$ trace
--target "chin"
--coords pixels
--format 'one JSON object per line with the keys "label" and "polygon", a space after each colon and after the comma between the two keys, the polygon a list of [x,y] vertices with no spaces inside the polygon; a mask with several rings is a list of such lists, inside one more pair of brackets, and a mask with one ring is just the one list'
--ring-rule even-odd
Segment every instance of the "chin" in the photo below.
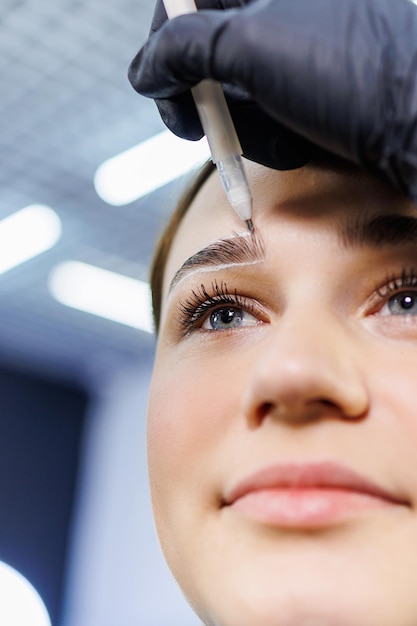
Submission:
{"label": "chin", "polygon": [[415,626],[417,622],[417,597],[415,590],[417,571],[413,548],[416,544],[413,519],[412,532],[406,533],[407,526],[382,522],[372,517],[364,522],[312,533],[279,531],[247,523],[232,524],[228,518],[204,528],[200,535],[196,531],[176,536],[174,542],[171,525],[165,553],[172,571],[188,600],[205,626]]}
{"label": "chin", "polygon": [[411,621],[398,622],[389,618],[387,622],[381,615],[380,606],[376,611],[369,606],[356,606],[349,605],[341,598],[313,599],[301,598],[298,593],[288,594],[286,598],[270,598],[262,603],[258,602],[252,604],[242,589],[242,595],[238,603],[228,602],[225,596],[223,600],[224,604],[221,608],[218,602],[214,611],[197,611],[205,626],[366,626],[401,626],[399,625],[410,626],[415,623]]}
{"label": "chin", "polygon": [[205,593],[188,598],[205,626],[412,626],[416,624],[417,607],[410,606],[406,597],[396,597],[396,589],[378,588],[358,573],[349,572],[349,576],[344,576],[343,567],[330,578],[318,567],[307,577],[300,568],[298,576],[294,576],[294,571],[289,571],[287,578],[285,572],[278,576],[268,576],[256,571],[256,563],[253,564],[251,580],[248,576],[234,578],[218,576],[216,580],[204,580]]}

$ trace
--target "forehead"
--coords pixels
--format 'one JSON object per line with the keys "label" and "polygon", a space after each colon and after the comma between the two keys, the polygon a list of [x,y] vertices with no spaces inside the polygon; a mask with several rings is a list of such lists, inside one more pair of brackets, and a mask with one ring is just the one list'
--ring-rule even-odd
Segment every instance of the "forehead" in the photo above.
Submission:
{"label": "forehead", "polygon": [[[255,227],[262,235],[289,222],[298,233],[313,224],[314,228],[347,228],[361,216],[373,216],[386,213],[416,214],[416,207],[403,196],[372,177],[357,170],[348,170],[309,166],[285,172],[270,169],[252,162],[244,162],[254,200],[253,219]],[[166,266],[164,286],[164,292],[178,269],[190,256],[216,240],[232,236],[237,233],[247,233],[246,227],[228,204],[217,173],[213,173],[202,187],[186,213],[175,236]]]}

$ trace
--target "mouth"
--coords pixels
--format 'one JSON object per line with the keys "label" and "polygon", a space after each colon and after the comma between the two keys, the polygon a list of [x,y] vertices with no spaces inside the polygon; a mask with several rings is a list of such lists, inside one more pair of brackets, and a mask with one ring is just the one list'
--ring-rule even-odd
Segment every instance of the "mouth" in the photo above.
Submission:
{"label": "mouth", "polygon": [[222,505],[234,512],[264,524],[285,528],[302,529],[317,529],[343,522],[375,509],[387,508],[410,507],[410,501],[380,486],[348,468],[332,462],[275,465],[264,468],[241,481],[226,494]]}

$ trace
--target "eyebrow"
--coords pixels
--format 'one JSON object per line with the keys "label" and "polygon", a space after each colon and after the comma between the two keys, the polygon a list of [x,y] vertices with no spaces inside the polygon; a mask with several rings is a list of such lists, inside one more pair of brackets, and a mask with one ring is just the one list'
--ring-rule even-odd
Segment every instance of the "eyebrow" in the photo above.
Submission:
{"label": "eyebrow", "polygon": [[[218,240],[211,243],[188,258],[175,274],[169,288],[169,292],[185,277],[197,270],[206,271],[226,266],[253,264],[264,260],[265,254],[263,242],[260,236],[256,232],[250,235],[240,235],[236,234],[231,237]],[[356,247],[366,245],[375,247],[390,246],[397,246],[407,244],[417,244],[417,217],[395,214],[380,214],[370,218],[361,215],[353,222],[349,222],[341,226],[338,235],[344,247]]]}
{"label": "eyebrow", "polygon": [[374,247],[391,246],[397,246],[407,244],[417,244],[417,217],[407,215],[393,214],[381,214],[368,218],[360,216],[353,222],[348,223],[342,226],[339,234],[342,244],[346,247],[353,247],[365,245],[369,245]]}
{"label": "eyebrow", "polygon": [[236,234],[231,237],[218,240],[211,243],[188,258],[175,274],[169,288],[169,292],[187,275],[197,270],[206,271],[226,266],[253,264],[260,262],[265,258],[263,242],[258,234],[253,233],[249,235],[240,235]]}

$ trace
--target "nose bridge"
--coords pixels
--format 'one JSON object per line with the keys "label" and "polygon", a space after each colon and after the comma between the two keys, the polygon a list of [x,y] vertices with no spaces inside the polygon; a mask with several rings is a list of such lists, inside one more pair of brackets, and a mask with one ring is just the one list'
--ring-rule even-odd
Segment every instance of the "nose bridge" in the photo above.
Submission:
{"label": "nose bridge", "polygon": [[333,368],[341,357],[342,353],[346,350],[347,338],[343,323],[339,321],[336,315],[331,313],[323,306],[313,307],[301,304],[286,312],[271,333],[270,358],[279,358],[281,365],[290,377],[294,373],[295,383],[299,379],[298,373],[312,369],[311,373],[317,370],[317,366],[325,367],[332,362]]}
{"label": "nose bridge", "polygon": [[360,372],[359,359],[356,343],[343,320],[334,312],[329,311],[329,307],[317,305],[310,307],[301,304],[297,307],[286,310],[280,319],[272,323],[267,339],[258,354],[250,375],[244,402],[245,411],[252,419],[259,420],[269,414],[279,415],[282,419],[297,420],[304,420],[321,413],[322,408],[332,405],[334,413],[348,417],[357,417],[363,414],[367,405],[367,396]]}
{"label": "nose bridge", "polygon": [[265,358],[260,364],[261,374],[267,377],[272,376],[271,384],[280,389],[280,393],[288,395],[311,386],[311,392],[316,385],[318,391],[323,385],[324,378],[339,370],[343,364],[342,354],[346,354],[345,342],[346,338],[342,328],[328,313],[317,307],[307,314],[304,310],[289,311],[285,314],[272,330]]}

